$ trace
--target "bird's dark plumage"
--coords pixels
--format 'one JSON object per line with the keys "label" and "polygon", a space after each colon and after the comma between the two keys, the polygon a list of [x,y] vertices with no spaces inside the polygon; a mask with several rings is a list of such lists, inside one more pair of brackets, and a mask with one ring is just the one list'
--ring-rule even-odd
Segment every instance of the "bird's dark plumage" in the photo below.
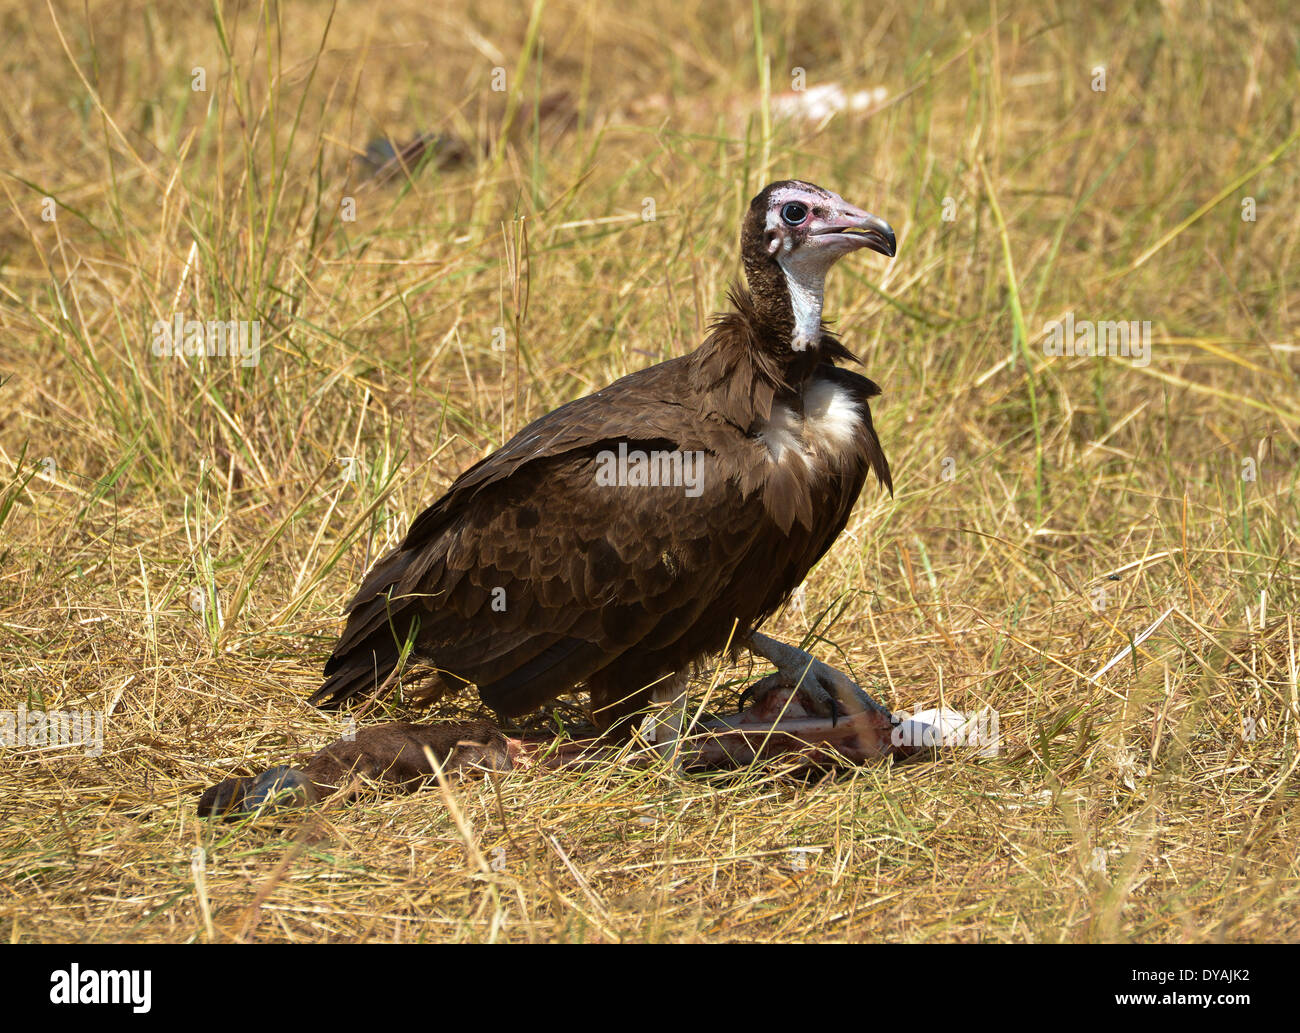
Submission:
{"label": "bird's dark plumage", "polygon": [[[647,686],[743,638],[779,607],[842,530],[869,471],[893,490],[867,402],[880,391],[869,379],[835,364],[853,357],[821,324],[819,272],[874,233],[865,245],[892,255],[892,230],[818,187],[791,181],[770,185],[752,202],[742,230],[742,253],[750,289],[732,289],[732,311],[719,317],[696,352],[637,372],[543,416],[457,479],[444,496],[417,517],[401,545],[374,565],[350,605],[348,620],[312,702],[331,705],[376,690],[393,672],[409,640],[412,698],[430,702],[447,689],[473,682],[488,705],[505,716],[522,713],[582,684],[589,688],[598,721],[618,728],[647,701]],[[659,472],[693,471],[698,483],[655,486],[610,483],[611,460],[624,453],[668,454]],[[815,287],[816,312],[810,316],[804,287]],[[789,220],[804,207],[804,237]]]}

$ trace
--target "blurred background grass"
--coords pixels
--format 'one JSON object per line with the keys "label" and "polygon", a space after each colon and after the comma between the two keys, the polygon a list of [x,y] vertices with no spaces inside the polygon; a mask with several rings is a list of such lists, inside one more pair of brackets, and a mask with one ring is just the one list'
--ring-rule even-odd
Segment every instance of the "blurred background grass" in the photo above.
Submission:
{"label": "blurred background grass", "polygon": [[[0,927],[10,939],[1296,939],[1297,506],[1300,34],[1287,4],[1068,5],[775,3],[507,4],[45,4],[2,0],[0,163],[0,692],[6,706],[106,712],[105,750],[0,750],[11,814],[0,832]],[[306,708],[345,601],[364,570],[457,473],[549,408],[696,345],[736,275],[740,213],[763,183],[792,175],[822,184],[894,224],[898,259],[850,258],[831,275],[826,311],[885,392],[874,413],[898,486],[894,500],[868,489],[845,533],[774,628],[852,673],[891,708],[994,706],[1001,718],[1000,758],[862,770],[811,785],[777,764],[720,780],[618,770],[462,784],[457,825],[436,793],[331,810],[305,823],[237,831],[196,822],[195,793],[229,772],[278,762],[336,737],[345,719]],[[1077,319],[1151,321],[1152,361],[1044,355],[1042,327],[1069,312]],[[154,356],[152,326],[184,319],[261,321],[260,362]],[[788,113],[799,87],[879,92],[857,111]],[[1152,638],[1094,684],[1088,677],[1173,605]],[[375,163],[424,134],[430,145],[375,176]],[[763,671],[719,671],[729,688]],[[477,713],[471,697],[441,712]]]}

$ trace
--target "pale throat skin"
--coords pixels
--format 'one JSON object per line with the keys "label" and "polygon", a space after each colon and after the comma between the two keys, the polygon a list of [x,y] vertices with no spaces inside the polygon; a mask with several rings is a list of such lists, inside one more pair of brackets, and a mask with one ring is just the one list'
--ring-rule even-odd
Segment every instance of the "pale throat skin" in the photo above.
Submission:
{"label": "pale throat skin", "polygon": [[[795,326],[791,341],[791,350],[802,351],[815,346],[820,338],[826,274],[838,256],[828,257],[817,252],[807,253],[801,248],[795,250],[793,238],[787,235],[779,245],[777,261],[782,270],[790,297]],[[779,212],[770,212],[768,218],[770,223],[774,218],[780,220]]]}

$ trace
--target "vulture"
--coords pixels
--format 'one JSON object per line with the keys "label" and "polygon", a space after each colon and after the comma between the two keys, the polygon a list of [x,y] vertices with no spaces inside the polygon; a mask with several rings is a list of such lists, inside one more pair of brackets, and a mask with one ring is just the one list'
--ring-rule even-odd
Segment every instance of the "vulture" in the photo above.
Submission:
{"label": "vulture", "polygon": [[821,319],[825,276],[837,259],[862,247],[893,257],[896,235],[885,221],[808,182],[771,183],[751,201],[741,230],[741,255],[749,289],[732,288],[730,306],[695,352],[636,372],[540,417],[456,479],[444,496],[417,516],[401,544],[374,565],[348,607],[349,617],[311,702],[333,706],[387,687],[405,666],[410,698],[419,706],[468,684],[503,718],[523,714],[581,685],[589,691],[595,723],[615,735],[626,733],[651,700],[677,697],[692,664],[749,638],[804,580],[844,527],[869,472],[892,492],[890,472],[868,409],[878,385],[839,364],[854,357]]}
{"label": "vulture", "polygon": [[694,352],[635,372],[534,420],[498,450],[460,474],[444,495],[416,517],[401,543],[372,567],[357,591],[312,703],[328,707],[385,692],[400,678],[413,704],[428,704],[471,683],[489,707],[504,718],[520,715],[578,687],[588,690],[595,724],[611,739],[628,737],[654,703],[678,702],[678,713],[649,736],[661,744],[679,733],[686,680],[694,664],[729,649],[747,648],[766,658],[831,714],[881,707],[831,668],[757,631],[801,583],[842,531],[869,474],[892,493],[892,480],[868,407],[879,386],[843,364],[856,359],[822,320],[825,276],[837,259],[863,248],[894,257],[896,235],[885,221],[806,181],[772,182],[752,199],[739,240],[747,287],[732,286],[729,305]]}

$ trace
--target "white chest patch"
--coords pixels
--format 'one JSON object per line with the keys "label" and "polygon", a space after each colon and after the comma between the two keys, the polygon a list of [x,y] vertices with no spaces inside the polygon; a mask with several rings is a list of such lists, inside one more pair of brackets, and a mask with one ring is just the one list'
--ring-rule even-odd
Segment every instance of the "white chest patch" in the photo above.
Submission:
{"label": "white chest patch", "polygon": [[836,463],[844,453],[854,448],[861,426],[861,407],[844,388],[830,381],[820,380],[807,385],[803,398],[804,416],[800,416],[788,407],[778,405],[773,407],[771,418],[757,428],[757,433],[777,463],[796,455],[807,464],[817,460]]}
{"label": "white chest patch", "polygon": [[759,426],[758,435],[768,449],[775,461],[780,462],[790,455],[803,456],[803,421],[795,412],[784,406],[777,405],[773,407],[770,419]]}
{"label": "white chest patch", "polygon": [[804,436],[806,442],[827,456],[836,456],[852,446],[861,432],[861,407],[844,388],[830,381],[818,380],[809,385],[804,392],[805,425]]}

